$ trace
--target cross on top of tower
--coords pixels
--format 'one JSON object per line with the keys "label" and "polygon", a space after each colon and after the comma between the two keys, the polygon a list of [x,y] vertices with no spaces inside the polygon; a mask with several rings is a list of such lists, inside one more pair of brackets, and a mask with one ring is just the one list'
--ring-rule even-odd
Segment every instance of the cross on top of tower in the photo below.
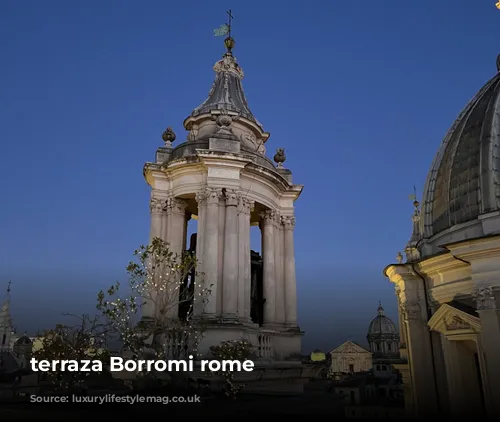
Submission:
{"label": "cross on top of tower", "polygon": [[230,9],[226,12],[228,16],[228,24],[227,24],[229,29],[228,36],[230,36],[231,32],[232,19],[234,19],[231,9]]}

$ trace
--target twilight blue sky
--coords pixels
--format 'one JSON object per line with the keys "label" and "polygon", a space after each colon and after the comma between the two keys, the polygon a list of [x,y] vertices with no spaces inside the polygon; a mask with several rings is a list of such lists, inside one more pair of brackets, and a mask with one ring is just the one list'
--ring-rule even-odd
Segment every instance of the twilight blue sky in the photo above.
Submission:
{"label": "twilight blue sky", "polygon": [[267,145],[269,154],[284,146],[296,182],[306,186],[297,204],[296,251],[300,321],[305,332],[304,349],[330,349],[349,337],[362,342],[380,299],[391,317],[397,315],[393,289],[381,273],[410,237],[412,205],[408,198],[415,184],[421,194],[427,171],[444,134],[467,101],[496,73],[495,60],[500,50],[500,13],[492,0],[350,1],[267,1],[185,2],[110,0],[65,1],[3,0],[0,5],[0,119],[2,152],[0,158],[0,285],[12,279],[14,317],[19,330],[43,328],[61,320],[60,313],[93,310],[97,291],[122,277],[132,251],[149,237],[148,188],[142,177],[143,162],[152,160],[164,129],[170,124],[177,133],[177,144],[186,136],[181,121],[206,98],[213,79],[212,65],[223,53],[222,39],[211,36],[213,29],[225,22],[227,8],[233,8],[237,58],[245,72],[244,86],[251,109],[271,135]]}

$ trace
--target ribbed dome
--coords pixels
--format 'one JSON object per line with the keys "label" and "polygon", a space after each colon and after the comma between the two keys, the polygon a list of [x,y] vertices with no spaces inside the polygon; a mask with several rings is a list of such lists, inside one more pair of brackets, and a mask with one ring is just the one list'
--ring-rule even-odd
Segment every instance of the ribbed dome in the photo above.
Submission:
{"label": "ribbed dome", "polygon": [[424,189],[422,210],[421,231],[426,239],[454,226],[477,219],[480,215],[500,210],[500,73],[496,74],[466,106],[445,137],[435,158]]}
{"label": "ribbed dome", "polygon": [[377,310],[378,314],[371,322],[369,326],[368,333],[367,337],[369,341],[376,338],[398,335],[398,332],[395,325],[391,319],[385,315],[383,307],[380,304]]}

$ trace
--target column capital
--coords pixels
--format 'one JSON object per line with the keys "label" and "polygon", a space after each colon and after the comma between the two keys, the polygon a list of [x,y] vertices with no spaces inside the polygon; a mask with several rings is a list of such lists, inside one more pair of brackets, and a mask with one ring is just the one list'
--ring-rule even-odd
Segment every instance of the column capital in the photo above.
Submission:
{"label": "column capital", "polygon": [[205,192],[207,204],[214,204],[218,205],[222,197],[222,190],[218,188],[207,187],[206,192]]}
{"label": "column capital", "polygon": [[406,302],[401,302],[400,307],[404,320],[408,321],[411,320],[420,320],[421,318],[421,307],[420,303],[414,301],[410,302],[406,301]]}
{"label": "column capital", "polygon": [[152,214],[162,214],[163,210],[165,206],[165,199],[164,199],[157,197],[151,197],[149,205],[151,215]]}
{"label": "column capital", "polygon": [[226,206],[237,206],[239,201],[240,197],[239,193],[232,189],[227,189],[225,192],[225,196]]}
{"label": "column capital", "polygon": [[240,209],[240,213],[249,214],[254,205],[254,201],[250,200],[249,199],[245,197],[240,195],[239,204]]}
{"label": "column capital", "polygon": [[275,219],[276,219],[277,214],[276,211],[272,210],[267,210],[260,213],[260,217],[261,217],[264,224],[264,225],[273,224]]}
{"label": "column capital", "polygon": [[295,226],[295,217],[293,216],[281,216],[281,225],[287,230],[293,230]]}
{"label": "column capital", "polygon": [[202,189],[195,194],[195,199],[199,207],[202,207],[206,205],[207,201],[207,196],[206,189]]}
{"label": "column capital", "polygon": [[174,197],[170,197],[165,201],[166,207],[168,212],[173,213],[179,213],[184,214],[188,205],[186,201],[182,199]]}
{"label": "column capital", "polygon": [[478,286],[472,295],[476,302],[476,310],[490,310],[497,309],[495,297],[491,286]]}

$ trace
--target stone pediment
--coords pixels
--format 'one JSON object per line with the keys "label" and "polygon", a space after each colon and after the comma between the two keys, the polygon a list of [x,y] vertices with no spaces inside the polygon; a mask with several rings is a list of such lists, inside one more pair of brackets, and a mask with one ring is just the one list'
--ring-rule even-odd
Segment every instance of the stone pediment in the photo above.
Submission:
{"label": "stone pediment", "polygon": [[347,341],[330,352],[330,354],[371,354],[370,352],[361,346],[349,340],[350,341]]}
{"label": "stone pediment", "polygon": [[434,314],[428,322],[428,326],[430,330],[439,332],[449,338],[458,335],[467,335],[479,333],[481,329],[480,319],[476,316],[472,315],[449,304],[443,304]]}

